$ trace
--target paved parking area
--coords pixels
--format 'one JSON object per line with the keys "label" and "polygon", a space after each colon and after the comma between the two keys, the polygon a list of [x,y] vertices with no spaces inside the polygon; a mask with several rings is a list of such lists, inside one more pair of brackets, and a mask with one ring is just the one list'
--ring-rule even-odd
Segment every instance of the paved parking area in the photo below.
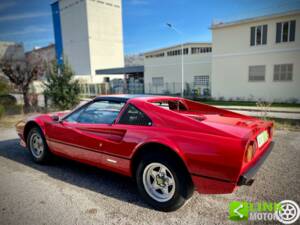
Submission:
{"label": "paved parking area", "polygon": [[33,163],[28,152],[18,145],[18,139],[13,129],[0,128],[0,224],[26,224],[30,225],[53,224],[73,225],[78,224],[167,224],[237,224],[228,220],[228,205],[230,201],[237,200],[260,201],[280,201],[286,199],[290,199],[300,203],[300,132],[277,131],[275,135],[276,144],[271,154],[257,175],[257,179],[251,187],[242,187],[232,194],[226,195],[201,195],[196,193],[184,207],[175,212],[164,213],[153,210],[140,200],[135,184],[129,179],[112,173],[73,162],[59,159],[47,166],[38,165]]}

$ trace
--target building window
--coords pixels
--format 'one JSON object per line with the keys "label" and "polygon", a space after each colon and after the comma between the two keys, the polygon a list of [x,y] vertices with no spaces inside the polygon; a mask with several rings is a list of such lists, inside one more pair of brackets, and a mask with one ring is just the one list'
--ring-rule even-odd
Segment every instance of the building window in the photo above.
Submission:
{"label": "building window", "polygon": [[296,21],[294,20],[290,21],[281,22],[276,24],[276,43],[287,42],[291,42],[295,41],[295,37]]}
{"label": "building window", "polygon": [[194,76],[194,85],[208,86],[209,84],[209,76],[207,75],[201,75],[199,76]]}
{"label": "building window", "polygon": [[254,66],[249,66],[249,81],[265,81],[265,65],[256,65]]}
{"label": "building window", "polygon": [[261,25],[259,26],[255,26],[250,28],[250,45],[252,46],[259,45],[263,45],[267,44],[267,32],[268,26],[266,25]]}
{"label": "building window", "polygon": [[276,81],[292,81],[293,71],[293,64],[276,64],[278,65],[274,65],[274,75],[273,80]]}
{"label": "building window", "polygon": [[208,53],[212,51],[212,48],[210,47],[194,47],[191,49],[191,53],[194,54]]}
{"label": "building window", "polygon": [[163,86],[164,84],[163,77],[154,77],[153,76],[152,81],[153,86]]}
{"label": "building window", "polygon": [[184,55],[187,55],[189,51],[189,49],[188,48],[184,48],[183,53],[184,51]]}
{"label": "building window", "polygon": [[153,58],[164,57],[165,55],[165,53],[163,52],[161,53],[154,54],[150,55],[147,55],[146,58]]}
{"label": "building window", "polygon": [[[178,50],[172,50],[167,52],[167,56],[174,56],[181,55],[182,54],[182,50],[180,49],[176,49]],[[187,55],[189,51],[188,48],[185,48],[183,49],[184,55]]]}

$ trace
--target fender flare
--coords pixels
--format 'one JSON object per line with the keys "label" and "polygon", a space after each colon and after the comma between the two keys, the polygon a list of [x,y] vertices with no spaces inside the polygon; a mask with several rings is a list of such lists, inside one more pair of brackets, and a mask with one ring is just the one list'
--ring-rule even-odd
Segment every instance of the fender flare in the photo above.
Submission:
{"label": "fender flare", "polygon": [[143,148],[147,145],[155,144],[164,146],[171,151],[177,155],[180,160],[181,158],[181,160],[185,167],[188,173],[189,172],[190,174],[189,168],[187,164],[187,159],[186,157],[177,145],[173,142],[167,139],[161,139],[153,138],[155,139],[150,139],[141,143],[140,143],[136,146],[135,147],[130,156],[130,171],[134,170],[133,169],[134,159]]}

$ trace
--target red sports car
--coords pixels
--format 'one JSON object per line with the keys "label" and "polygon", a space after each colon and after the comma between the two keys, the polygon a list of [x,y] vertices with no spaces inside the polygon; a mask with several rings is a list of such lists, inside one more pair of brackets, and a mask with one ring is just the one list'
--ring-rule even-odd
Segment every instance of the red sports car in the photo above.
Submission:
{"label": "red sports car", "polygon": [[150,205],[159,210],[170,211],[179,208],[192,194],[195,189],[200,193],[211,194],[232,193],[236,187],[242,185],[251,185],[255,174],[272,149],[273,123],[254,118],[178,97],[122,95],[116,96],[101,96],[94,99],[70,112],[38,115],[16,125],[23,146],[27,146],[34,160],[39,163],[45,162],[53,155],[64,157],[133,177],[136,181],[140,194]]}

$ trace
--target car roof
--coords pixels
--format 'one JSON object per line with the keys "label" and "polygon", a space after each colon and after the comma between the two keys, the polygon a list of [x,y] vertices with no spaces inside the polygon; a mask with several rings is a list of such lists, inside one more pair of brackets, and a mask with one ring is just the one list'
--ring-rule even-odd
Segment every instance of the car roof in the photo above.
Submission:
{"label": "car roof", "polygon": [[140,99],[144,98],[149,100],[150,98],[151,100],[165,98],[176,99],[176,98],[168,96],[158,96],[154,95],[130,94],[122,94],[120,95],[110,95],[96,96],[98,97],[94,98],[94,101],[98,101],[103,100],[121,102],[126,102],[131,99]]}
{"label": "car roof", "polygon": [[130,99],[142,97],[147,97],[147,95],[140,95],[126,94],[124,94],[119,95],[109,95],[97,96],[94,100],[96,101],[103,100],[116,101],[121,102],[125,102],[129,100]]}

